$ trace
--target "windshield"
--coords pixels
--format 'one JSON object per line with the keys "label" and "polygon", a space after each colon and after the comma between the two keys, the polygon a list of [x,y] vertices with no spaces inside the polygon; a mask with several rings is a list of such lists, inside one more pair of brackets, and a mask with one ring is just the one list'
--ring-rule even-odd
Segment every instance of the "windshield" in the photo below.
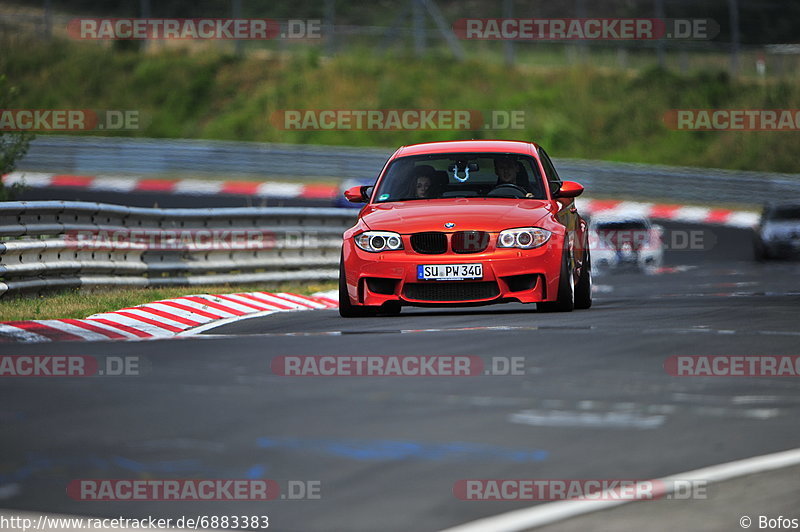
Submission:
{"label": "windshield", "polygon": [[514,154],[485,154],[455,153],[405,157],[397,159],[391,163],[374,196],[376,203],[388,202],[463,197],[493,197],[546,199],[542,181],[536,162],[532,157]]}
{"label": "windshield", "polygon": [[647,230],[647,224],[643,221],[629,220],[631,221],[602,222],[598,222],[594,227],[598,231],[620,231],[643,230]]}
{"label": "windshield", "polygon": [[800,220],[800,206],[792,206],[790,207],[778,207],[773,210],[770,214],[768,218],[773,221],[790,221],[794,220],[796,221]]}

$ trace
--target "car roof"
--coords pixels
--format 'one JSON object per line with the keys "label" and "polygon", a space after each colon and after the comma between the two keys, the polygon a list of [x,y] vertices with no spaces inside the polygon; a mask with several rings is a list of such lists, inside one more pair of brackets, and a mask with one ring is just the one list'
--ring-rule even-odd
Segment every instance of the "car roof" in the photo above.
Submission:
{"label": "car roof", "polygon": [[765,205],[768,209],[791,208],[800,208],[800,200],[784,200],[780,201],[769,202]]}
{"label": "car roof", "polygon": [[513,153],[528,155],[535,154],[537,146],[535,143],[522,141],[496,140],[457,140],[453,141],[446,141],[423,143],[399,147],[392,158],[419,155],[441,153],[468,152],[490,152]]}

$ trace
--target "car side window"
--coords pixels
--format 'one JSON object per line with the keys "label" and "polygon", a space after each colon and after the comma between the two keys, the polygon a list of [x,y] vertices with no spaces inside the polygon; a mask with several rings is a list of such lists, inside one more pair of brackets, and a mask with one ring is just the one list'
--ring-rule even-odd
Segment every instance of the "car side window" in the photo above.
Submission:
{"label": "car side window", "polygon": [[547,178],[551,193],[555,194],[561,187],[562,182],[556,171],[554,166],[545,151],[541,148],[539,148],[539,155]]}

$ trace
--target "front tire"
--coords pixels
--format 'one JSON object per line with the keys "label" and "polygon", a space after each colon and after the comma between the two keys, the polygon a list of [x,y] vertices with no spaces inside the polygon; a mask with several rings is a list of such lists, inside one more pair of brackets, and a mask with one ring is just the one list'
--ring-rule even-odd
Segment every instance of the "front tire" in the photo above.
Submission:
{"label": "front tire", "polygon": [[377,310],[367,306],[358,306],[351,303],[347,288],[343,256],[340,261],[339,276],[339,313],[341,317],[346,318],[365,317],[377,315]]}
{"label": "front tire", "polygon": [[758,234],[753,237],[753,251],[754,259],[758,262],[764,262],[770,260],[770,256],[762,240]]}
{"label": "front tire", "polygon": [[543,302],[537,303],[537,310],[541,312],[571,312],[575,307],[575,293],[574,278],[570,263],[568,250],[565,250],[563,254],[562,265],[559,277],[558,293],[556,302]]}

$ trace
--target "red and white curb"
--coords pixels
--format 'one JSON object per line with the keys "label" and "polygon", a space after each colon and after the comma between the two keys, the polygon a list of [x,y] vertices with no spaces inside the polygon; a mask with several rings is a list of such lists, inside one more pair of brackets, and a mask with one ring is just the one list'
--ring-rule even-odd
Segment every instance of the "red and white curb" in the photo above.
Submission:
{"label": "red and white curb", "polygon": [[33,343],[55,341],[87,341],[136,340],[173,337],[177,335],[195,334],[232,321],[280,312],[338,308],[338,303],[329,292],[306,296],[288,293],[248,292],[222,295],[193,295],[159,301],[106,313],[96,314],[84,319],[61,319],[0,322],[0,341]]}
{"label": "red and white curb", "polygon": [[633,215],[638,215],[657,220],[663,220],[680,222],[732,226],[730,227],[751,228],[756,226],[759,220],[759,214],[754,211],[744,211],[707,207],[690,206],[677,204],[663,204],[613,200],[583,199],[579,198],[576,202],[579,209],[583,214],[592,215],[617,216],[621,217]]}
{"label": "red and white curb", "polygon": [[[131,192],[155,192],[169,194],[206,195],[239,195],[276,198],[334,199],[341,193],[337,185],[258,181],[223,181],[188,179],[179,180],[101,176],[88,176],[46,173],[13,172],[2,177],[4,185],[21,183],[34,188],[58,187],[77,188],[98,191]],[[628,215],[635,213],[654,219],[694,223],[704,223],[748,228],[756,225],[759,217],[757,212],[673,204],[662,204],[614,200],[587,199],[578,199],[578,204],[582,212],[588,214]]]}
{"label": "red and white curb", "polygon": [[13,172],[2,177],[3,183],[8,186],[19,183],[32,188],[48,188],[52,187],[75,188],[97,191],[126,192],[154,192],[168,194],[204,195],[241,195],[270,198],[287,198],[332,199],[339,194],[339,186],[324,184],[307,184],[284,182],[258,181],[231,181],[184,179],[160,179],[125,177],[71,175],[63,174],[21,172]]}

